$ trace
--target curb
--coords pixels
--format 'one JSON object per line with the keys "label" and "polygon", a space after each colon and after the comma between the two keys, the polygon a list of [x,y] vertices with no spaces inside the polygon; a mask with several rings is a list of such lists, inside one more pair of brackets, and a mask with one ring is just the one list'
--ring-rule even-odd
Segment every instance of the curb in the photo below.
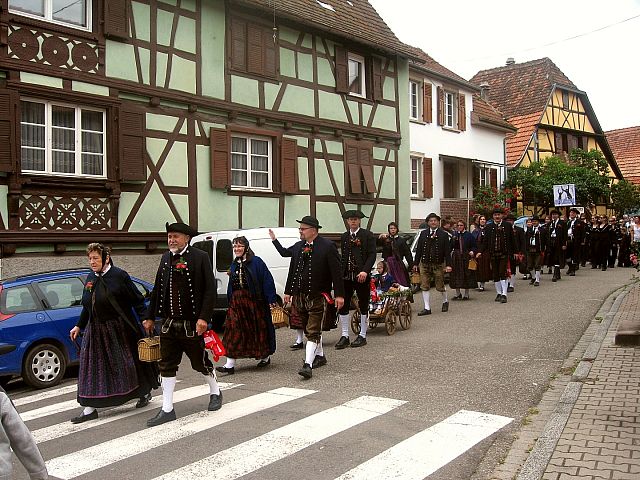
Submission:
{"label": "curb", "polygon": [[580,362],[575,370],[570,382],[566,386],[555,409],[551,415],[527,459],[515,480],[541,480],[571,413],[578,399],[583,383],[587,380],[593,362],[596,358],[616,314],[624,298],[635,284],[631,284],[615,291],[606,299],[596,316],[604,318],[584,353]]}

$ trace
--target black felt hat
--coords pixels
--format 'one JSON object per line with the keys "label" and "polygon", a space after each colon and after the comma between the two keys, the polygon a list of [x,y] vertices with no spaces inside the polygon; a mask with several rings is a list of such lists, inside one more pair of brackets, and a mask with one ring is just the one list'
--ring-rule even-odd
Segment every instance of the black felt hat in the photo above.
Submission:
{"label": "black felt hat", "polygon": [[580,215],[580,211],[576,208],[574,207],[569,210],[569,212],[573,212],[577,214],[578,215]]}
{"label": "black felt hat", "polygon": [[304,216],[301,220],[297,220],[295,221],[301,224],[305,224],[317,229],[321,229],[322,227],[316,218],[311,216]]}
{"label": "black felt hat", "polygon": [[441,218],[441,217],[437,215],[438,214],[432,212],[426,217],[425,221],[428,222],[432,218],[436,218],[439,222]]}
{"label": "black felt hat", "polygon": [[559,216],[561,215],[560,211],[556,209],[555,209],[551,211],[550,214],[551,215],[555,214]]}
{"label": "black felt hat", "polygon": [[166,222],[166,233],[174,232],[181,233],[189,236],[190,237],[194,237],[198,235],[198,232],[188,225],[181,222],[178,222],[170,224]]}
{"label": "black felt hat", "polygon": [[367,217],[365,214],[358,210],[346,210],[342,215],[343,219],[354,218],[358,218],[362,219]]}
{"label": "black felt hat", "polygon": [[539,223],[540,219],[538,215],[533,215],[531,218],[532,221],[538,221]]}
{"label": "black felt hat", "polygon": [[498,213],[500,214],[504,214],[504,210],[503,209],[498,207],[499,208],[494,208],[494,209],[492,213],[494,214]]}

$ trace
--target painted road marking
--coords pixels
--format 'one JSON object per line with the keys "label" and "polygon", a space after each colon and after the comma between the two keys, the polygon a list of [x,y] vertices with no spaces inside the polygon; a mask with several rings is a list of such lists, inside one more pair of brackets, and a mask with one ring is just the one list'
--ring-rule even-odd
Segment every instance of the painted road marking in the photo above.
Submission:
{"label": "painted road marking", "polygon": [[455,414],[440,422],[399,443],[337,478],[336,480],[368,480],[374,478],[383,478],[387,480],[421,480],[435,472],[464,453],[478,443],[496,432],[510,423],[513,419],[506,417],[465,410],[460,410]]}
{"label": "painted road marking", "polygon": [[[379,397],[364,396],[343,404],[315,414],[215,454],[209,457],[156,478],[155,480],[171,480],[210,479],[233,480],[286,457],[329,437],[386,413],[405,403],[404,401]],[[378,476],[369,478],[384,478]]]}
{"label": "painted road marking", "polygon": [[[258,394],[226,404],[218,412],[200,412],[181,418],[161,428],[149,428],[90,447],[70,454],[55,458],[47,462],[49,475],[67,480],[87,473],[152,449],[243,417],[315,393],[315,391],[283,387],[263,393]],[[176,475],[171,475],[172,480],[180,477]]]}
{"label": "painted road marking", "polygon": [[16,407],[59,396],[64,395],[70,393],[75,393],[77,390],[77,384],[74,384],[50,390],[44,391],[39,393],[15,399],[12,400]]}

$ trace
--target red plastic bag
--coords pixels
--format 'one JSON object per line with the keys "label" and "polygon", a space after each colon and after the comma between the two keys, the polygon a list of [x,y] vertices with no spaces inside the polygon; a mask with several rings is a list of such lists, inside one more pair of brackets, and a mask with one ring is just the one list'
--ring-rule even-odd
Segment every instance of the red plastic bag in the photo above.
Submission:
{"label": "red plastic bag", "polygon": [[205,343],[205,348],[211,350],[213,358],[216,363],[219,359],[219,358],[226,355],[226,351],[219,337],[216,332],[212,330],[208,330],[203,334],[203,338]]}

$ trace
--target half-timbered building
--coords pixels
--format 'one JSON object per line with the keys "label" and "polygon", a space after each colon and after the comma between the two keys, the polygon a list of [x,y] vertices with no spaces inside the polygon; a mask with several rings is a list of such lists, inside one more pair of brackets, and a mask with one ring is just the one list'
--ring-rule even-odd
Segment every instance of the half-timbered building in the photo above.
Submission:
{"label": "half-timbered building", "polygon": [[498,186],[504,180],[506,171],[505,165],[504,142],[505,134],[515,132],[515,128],[507,122],[502,114],[483,99],[479,88],[440,64],[423,51],[417,51],[422,63],[410,62],[409,75],[409,91],[411,202],[411,226],[416,229],[430,212],[440,212],[441,216],[468,221],[473,209],[474,190],[481,186]]}
{"label": "half-timbered building", "polygon": [[[609,176],[612,181],[623,178],[586,93],[576,87],[570,79],[548,58],[544,58],[518,64],[511,57],[504,66],[478,72],[470,81],[489,89],[489,102],[504,113],[508,121],[517,127],[517,132],[506,137],[506,158],[508,169],[527,165],[555,155],[565,155],[572,150],[578,148],[588,151],[595,149],[603,153],[609,164]],[[533,213],[524,198],[524,214]],[[603,204],[595,207],[604,213],[607,206]]]}
{"label": "half-timbered building", "polygon": [[296,226],[296,219],[309,214],[317,216],[328,234],[344,230],[341,212],[358,207],[368,215],[367,227],[383,231],[389,221],[409,218],[409,150],[407,112],[408,59],[415,58],[414,50],[400,42],[366,0],[41,0],[0,0],[0,238],[3,256],[78,252],[89,241],[104,241],[119,249],[155,252],[163,243],[164,222],[182,221],[201,231],[269,226]]}

